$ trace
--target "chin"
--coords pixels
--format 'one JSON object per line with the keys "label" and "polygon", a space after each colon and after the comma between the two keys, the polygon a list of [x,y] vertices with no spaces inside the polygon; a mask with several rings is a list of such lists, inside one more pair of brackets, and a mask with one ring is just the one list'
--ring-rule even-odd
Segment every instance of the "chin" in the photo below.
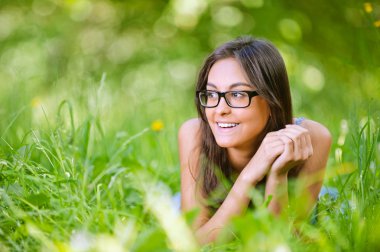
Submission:
{"label": "chin", "polygon": [[227,148],[234,147],[234,143],[233,142],[224,140],[222,141],[218,140],[220,141],[216,141],[217,145],[222,148]]}

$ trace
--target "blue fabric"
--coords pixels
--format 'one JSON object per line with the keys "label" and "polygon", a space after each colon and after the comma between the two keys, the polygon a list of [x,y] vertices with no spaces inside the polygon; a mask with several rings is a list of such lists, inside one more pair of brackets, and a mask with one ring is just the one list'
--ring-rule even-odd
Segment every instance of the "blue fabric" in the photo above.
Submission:
{"label": "blue fabric", "polygon": [[323,197],[325,195],[329,195],[332,199],[336,200],[339,194],[338,190],[334,187],[332,187],[322,186],[321,190],[319,194],[318,199],[321,197]]}
{"label": "blue fabric", "polygon": [[322,186],[321,190],[319,194],[317,203],[312,213],[310,221],[311,224],[316,224],[318,221],[318,207],[319,201],[321,197],[326,197],[326,195],[331,199],[335,201],[338,198],[339,194],[338,190],[334,187],[332,187]]}
{"label": "blue fabric", "polygon": [[174,208],[178,211],[180,211],[181,203],[181,194],[182,193],[178,192],[172,196],[172,201]]}
{"label": "blue fabric", "polygon": [[305,119],[304,117],[299,117],[295,119],[295,123],[296,125],[300,125]]}

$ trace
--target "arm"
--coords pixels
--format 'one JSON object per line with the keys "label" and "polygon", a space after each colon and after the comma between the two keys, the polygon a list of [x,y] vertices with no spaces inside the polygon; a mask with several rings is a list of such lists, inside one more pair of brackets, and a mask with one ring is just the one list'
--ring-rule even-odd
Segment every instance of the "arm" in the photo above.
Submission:
{"label": "arm", "polygon": [[201,226],[196,230],[196,236],[198,240],[201,244],[205,244],[215,240],[220,231],[230,220],[233,216],[237,216],[243,213],[247,209],[250,199],[248,195],[249,190],[256,185],[258,181],[244,176],[239,176],[222,204],[213,216],[210,218]]}
{"label": "arm", "polygon": [[181,168],[181,207],[182,211],[188,211],[194,208],[199,208],[200,212],[193,224],[193,228],[195,229],[197,238],[200,243],[204,244],[215,240],[217,235],[222,227],[224,227],[231,217],[241,213],[248,207],[249,199],[247,196],[248,191],[254,182],[247,177],[243,176],[239,176],[225,200],[216,213],[210,218],[208,209],[199,202],[202,197],[201,191],[197,188],[196,179],[199,174],[199,170],[198,163],[200,151],[199,148],[200,144],[199,137],[200,132],[198,130],[200,123],[193,119],[183,124],[179,131],[178,140],[179,138],[179,149]]}
{"label": "arm", "polygon": [[287,209],[288,203],[288,181],[287,174],[281,174],[269,173],[266,181],[265,192],[265,199],[266,199],[270,196],[272,197],[270,202],[268,206],[269,211],[278,216],[279,215],[283,213]]}
{"label": "arm", "polygon": [[310,135],[308,130],[298,125],[287,125],[285,129],[282,129],[276,132],[278,138],[280,138],[284,145],[284,151],[274,162],[268,175],[266,183],[265,198],[268,198],[270,194],[272,198],[268,207],[269,210],[276,215],[280,215],[282,213],[287,213],[286,209],[288,205],[288,173],[290,169],[303,163],[309,159],[312,155],[313,151]]}
{"label": "arm", "polygon": [[312,121],[308,120],[304,124],[305,128],[295,125],[287,125],[286,129],[279,131],[280,136],[285,145],[285,151],[273,164],[271,171],[268,175],[266,187],[266,197],[272,194],[272,199],[268,207],[274,214],[279,215],[288,204],[288,191],[287,178],[289,169],[300,164],[300,171],[297,192],[299,192],[298,197],[305,204],[300,204],[297,210],[298,217],[302,219],[306,218],[309,212],[313,206],[318,196],[323,180],[324,172],[331,143],[331,137],[327,129],[322,125]]}
{"label": "arm", "polygon": [[330,132],[322,125],[316,122],[309,120],[305,120],[304,127],[308,129],[310,133],[311,141],[313,148],[313,154],[302,166],[299,174],[297,178],[296,189],[296,202],[303,202],[302,207],[301,205],[297,205],[296,211],[298,219],[301,220],[307,218],[315,204],[322,186],[326,167],[331,145],[332,139]]}
{"label": "arm", "polygon": [[196,231],[196,236],[200,243],[204,244],[215,240],[221,228],[223,228],[232,217],[243,213],[246,209],[249,203],[248,191],[258,183],[265,175],[268,171],[270,165],[279,154],[283,152],[283,143],[277,139],[273,139],[274,135],[268,134],[259,149],[251,160],[243,170],[235,182],[223,203],[213,216],[209,216],[207,208],[200,204],[199,200],[202,196],[200,191],[196,187],[196,178],[199,173],[199,169],[198,165],[200,140],[199,133],[199,121],[195,118],[183,124],[180,129],[178,137],[179,141],[179,149],[181,168],[181,191],[182,197],[181,205],[182,211],[187,211],[196,207],[200,208],[200,213],[193,226]]}

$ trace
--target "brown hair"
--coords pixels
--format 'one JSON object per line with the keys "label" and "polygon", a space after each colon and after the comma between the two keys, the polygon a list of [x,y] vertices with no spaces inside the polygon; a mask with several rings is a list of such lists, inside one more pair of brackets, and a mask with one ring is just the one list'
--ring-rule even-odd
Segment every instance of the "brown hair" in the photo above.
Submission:
{"label": "brown hair", "polygon": [[[219,60],[232,57],[236,59],[241,65],[251,83],[254,83],[260,96],[266,100],[269,106],[271,115],[262,133],[260,134],[258,143],[260,143],[268,132],[275,131],[285,127],[285,125],[292,122],[292,108],[289,84],[288,78],[284,62],[278,50],[269,41],[248,37],[240,37],[232,41],[226,43],[220,46],[206,58],[204,64],[199,73],[196,87],[196,91],[206,90],[209,72],[214,63]],[[218,146],[208,123],[205,113],[205,108],[201,106],[199,100],[196,98],[196,105],[199,117],[201,118],[201,155],[200,170],[198,182],[202,189],[202,193],[205,198],[209,198],[221,183],[221,175],[230,180],[232,168],[229,162],[226,149]],[[219,206],[224,199],[225,195],[216,200]]]}

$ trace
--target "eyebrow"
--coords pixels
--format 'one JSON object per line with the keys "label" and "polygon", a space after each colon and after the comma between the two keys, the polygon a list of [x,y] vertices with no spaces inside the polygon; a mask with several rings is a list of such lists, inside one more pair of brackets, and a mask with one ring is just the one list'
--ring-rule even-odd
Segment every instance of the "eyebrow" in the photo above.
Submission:
{"label": "eyebrow", "polygon": [[[234,83],[229,86],[230,89],[240,86],[244,86],[252,88],[253,86],[252,84],[242,83]],[[209,86],[213,87],[217,89],[217,86],[215,84],[211,83],[207,83],[207,86]]]}

